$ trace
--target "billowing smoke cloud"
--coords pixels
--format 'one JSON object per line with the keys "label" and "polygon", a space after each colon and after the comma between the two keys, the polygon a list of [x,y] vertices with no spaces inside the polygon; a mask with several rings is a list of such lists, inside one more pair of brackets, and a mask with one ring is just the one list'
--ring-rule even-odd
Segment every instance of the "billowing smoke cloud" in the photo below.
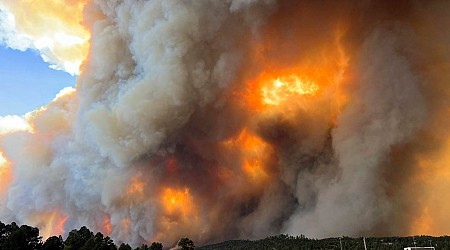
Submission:
{"label": "billowing smoke cloud", "polygon": [[[71,0],[71,5],[84,7],[83,23],[91,33],[90,51],[82,66],[76,89],[64,92],[44,108],[30,113],[25,118],[30,126],[22,130],[0,133],[0,146],[4,160],[0,161],[0,219],[38,225],[47,235],[64,232],[84,225],[111,235],[112,239],[138,244],[148,241],[161,241],[168,245],[173,244],[182,236],[187,236],[199,244],[232,238],[251,238],[280,233],[303,234],[312,237],[344,235],[365,235],[446,234],[450,228],[447,214],[448,202],[436,202],[448,193],[448,167],[450,90],[448,82],[450,32],[443,28],[450,24],[450,4],[443,1],[243,1],[117,1],[95,0],[81,3]],[[15,2],[10,1],[10,10],[17,17]]]}
{"label": "billowing smoke cloud", "polygon": [[79,68],[88,51],[89,45],[89,33],[81,24],[83,12],[83,7],[87,1],[85,0],[76,1],[72,0],[67,1],[61,0],[43,1],[17,0],[4,0],[0,2],[0,43],[9,47],[20,50],[33,49],[39,51],[43,60],[49,63],[51,68],[64,70],[73,75],[79,73]]}

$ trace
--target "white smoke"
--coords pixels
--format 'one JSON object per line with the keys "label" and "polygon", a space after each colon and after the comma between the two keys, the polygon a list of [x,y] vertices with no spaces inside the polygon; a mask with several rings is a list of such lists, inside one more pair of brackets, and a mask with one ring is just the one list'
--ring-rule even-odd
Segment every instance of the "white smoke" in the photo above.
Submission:
{"label": "white smoke", "polygon": [[[77,19],[82,17],[82,4],[76,1],[70,2],[60,0],[48,2],[42,1],[36,1],[32,3],[22,0],[3,0],[0,4],[0,44],[13,49],[24,51],[28,49],[35,50],[39,53],[44,61],[49,63],[51,68],[59,70],[64,70],[73,75],[78,74],[80,65],[87,53],[89,36],[88,31],[83,28]],[[63,19],[66,15],[67,19]]]}
{"label": "white smoke", "polygon": [[0,41],[2,45],[5,44],[11,48],[23,51],[27,49],[32,47],[32,39],[25,35],[21,33],[17,32],[14,18],[12,14],[1,9],[0,10]]}
{"label": "white smoke", "polygon": [[[271,3],[206,1],[196,2],[164,1],[96,1],[87,6],[85,12],[102,17],[91,24],[92,33],[91,52],[78,81],[76,95],[62,96],[32,116],[33,132],[7,135],[1,140],[2,149],[14,165],[13,172],[16,177],[8,190],[9,195],[6,206],[10,212],[7,220],[29,221],[29,216],[36,212],[58,209],[69,218],[66,224],[67,229],[87,225],[91,228],[98,228],[105,216],[109,215],[112,228],[111,235],[116,239],[136,244],[155,236],[154,223],[156,212],[156,189],[152,188],[152,182],[157,182],[157,176],[152,176],[152,166],[146,166],[145,181],[149,183],[144,201],[138,203],[127,199],[126,192],[129,180],[139,172],[132,162],[144,156],[149,157],[161,154],[160,149],[167,139],[183,127],[197,107],[203,107],[212,103],[222,91],[233,83],[239,66],[241,52],[235,47],[244,31],[253,28],[251,24],[260,22],[261,14],[253,15],[252,6],[263,10]],[[164,240],[171,241],[176,240],[177,232],[168,232]],[[129,221],[130,227],[124,226],[123,220]]]}

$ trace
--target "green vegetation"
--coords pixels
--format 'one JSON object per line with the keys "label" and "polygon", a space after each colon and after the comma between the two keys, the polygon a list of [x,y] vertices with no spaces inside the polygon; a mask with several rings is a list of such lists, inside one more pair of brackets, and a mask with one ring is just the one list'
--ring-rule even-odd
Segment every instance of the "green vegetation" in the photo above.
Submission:
{"label": "green vegetation", "polygon": [[[296,237],[285,235],[280,235],[278,236],[271,236],[264,239],[252,241],[248,240],[237,240],[227,241],[220,243],[196,248],[200,250],[242,250],[262,249],[293,250],[303,250],[316,249],[329,250],[333,249],[340,250],[340,243],[342,243],[342,249],[347,250],[359,250],[364,249],[364,243],[363,238],[356,238],[344,237],[320,239],[309,239],[302,235]],[[417,236],[413,237],[387,237],[365,238],[367,249],[378,250],[398,250],[413,246],[415,241],[416,246],[430,246],[430,243],[436,250],[445,249],[450,250],[450,237],[448,236],[437,237],[425,236]]]}
{"label": "green vegetation", "polygon": [[[65,242],[61,236],[51,236],[44,243],[38,229],[25,225],[19,226],[15,223],[7,224],[0,222],[0,250],[118,250],[133,250],[130,246],[123,242],[118,248],[108,236],[104,236],[99,232],[95,234],[84,226],[77,230],[72,230],[68,235]],[[271,236],[264,239],[256,240],[232,240],[196,248],[193,241],[187,238],[181,238],[176,245],[176,249],[189,250],[197,249],[202,250],[236,250],[267,249],[288,250],[292,249],[299,250],[316,249],[329,250],[333,249],[340,250],[342,245],[342,249],[349,250],[364,249],[364,243],[363,238],[340,237],[321,239],[310,239],[302,235],[296,237],[285,235]],[[433,237],[429,236],[416,236],[414,237],[377,237],[365,238],[367,249],[380,250],[391,250],[414,246],[433,246],[437,250],[450,250],[450,236]],[[163,250],[163,244],[154,241],[150,246],[144,244],[134,249],[135,250]]]}
{"label": "green vegetation", "polygon": [[[117,248],[112,239],[107,236],[105,238],[102,233],[98,232],[94,235],[85,225],[78,230],[72,230],[68,235],[66,240],[64,241],[61,236],[51,236],[44,242],[42,242],[42,238],[39,234],[39,229],[25,225],[19,226],[14,222],[7,224],[0,222],[0,250],[118,250],[133,250],[128,244],[123,243]],[[150,246],[144,245],[136,248],[135,250],[162,250],[164,246],[160,243],[154,241]]]}

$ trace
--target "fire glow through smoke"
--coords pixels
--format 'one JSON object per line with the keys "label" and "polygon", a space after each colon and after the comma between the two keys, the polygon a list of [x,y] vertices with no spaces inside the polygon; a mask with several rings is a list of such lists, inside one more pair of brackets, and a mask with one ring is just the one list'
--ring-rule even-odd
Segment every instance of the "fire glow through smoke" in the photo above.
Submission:
{"label": "fire glow through smoke", "polygon": [[[76,88],[64,91],[44,108],[28,114],[21,129],[3,129],[0,118],[0,219],[5,222],[16,221],[40,227],[45,236],[68,233],[71,229],[86,225],[92,230],[108,234],[118,242],[129,242],[134,245],[157,240],[169,245],[186,235],[198,244],[233,238],[255,238],[277,233],[304,234],[310,237],[376,235],[447,234],[450,230],[447,196],[450,181],[449,168],[450,76],[449,31],[438,29],[450,25],[450,4],[443,1],[299,1],[295,0],[247,1],[241,0],[219,1],[107,1],[69,1],[62,12],[56,11],[64,1],[37,2],[7,0],[1,7],[15,18],[16,32],[27,36],[44,57],[52,54],[52,63],[73,73],[84,59]],[[65,36],[76,37],[65,44],[58,42]],[[38,22],[39,32],[30,28],[30,21]],[[47,15],[29,16],[27,11]],[[49,41],[46,46],[39,46],[41,40]],[[57,23],[58,29],[52,29],[51,23]]]}
{"label": "fire glow through smoke", "polygon": [[318,91],[318,85],[307,80],[303,80],[298,77],[294,75],[291,75],[286,77],[279,77],[275,79],[269,81],[269,83],[261,89],[263,98],[263,101],[267,104],[276,106],[290,98],[297,97],[298,99],[298,95],[311,95]]}

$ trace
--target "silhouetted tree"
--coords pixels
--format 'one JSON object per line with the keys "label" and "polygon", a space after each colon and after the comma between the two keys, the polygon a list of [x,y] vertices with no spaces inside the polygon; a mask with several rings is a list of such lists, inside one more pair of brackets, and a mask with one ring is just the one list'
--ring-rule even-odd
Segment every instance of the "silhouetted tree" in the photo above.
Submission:
{"label": "silhouetted tree", "polygon": [[162,250],[163,248],[163,247],[162,243],[157,242],[153,242],[150,247],[149,249],[152,250]]}
{"label": "silhouetted tree", "polygon": [[29,250],[40,249],[42,245],[42,240],[41,242],[42,237],[39,236],[39,231],[37,228],[28,226],[29,225],[23,225],[19,228],[15,222],[10,225],[6,225],[5,228],[4,236],[1,248],[3,250]]}
{"label": "silhouetted tree", "polygon": [[2,246],[4,241],[5,241],[6,237],[6,225],[0,221],[0,247]]}
{"label": "silhouetted tree", "polygon": [[127,245],[129,244],[122,243],[119,247],[118,250],[132,250],[131,246]]}
{"label": "silhouetted tree", "polygon": [[19,229],[19,228],[15,222],[10,223],[12,224],[8,224],[6,225],[2,223],[3,225],[1,231],[2,231],[1,235],[3,240],[6,240],[11,234],[13,232]]}
{"label": "silhouetted tree", "polygon": [[141,246],[136,248],[135,250],[149,250],[150,248],[145,244],[141,245]]}
{"label": "silhouetted tree", "polygon": [[45,242],[42,247],[43,250],[62,250],[64,247],[64,242],[60,234],[57,238],[57,236],[52,236],[48,238]]}
{"label": "silhouetted tree", "polygon": [[104,238],[102,233],[98,232],[95,236],[91,237],[80,249],[81,250],[116,250],[117,248],[111,239],[108,236]]}
{"label": "silhouetted tree", "polygon": [[64,249],[71,250],[77,250],[84,246],[84,244],[94,237],[93,233],[86,227],[84,226],[77,230],[75,229],[70,232],[64,244],[65,245]]}
{"label": "silhouetted tree", "polygon": [[181,248],[183,250],[193,250],[195,247],[194,242],[188,238],[181,238],[177,244],[177,246]]}

